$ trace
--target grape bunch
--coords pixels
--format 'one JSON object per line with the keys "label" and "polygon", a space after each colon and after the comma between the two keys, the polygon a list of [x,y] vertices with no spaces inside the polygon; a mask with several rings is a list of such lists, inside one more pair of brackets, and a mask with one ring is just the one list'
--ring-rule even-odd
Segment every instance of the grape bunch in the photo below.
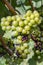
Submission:
{"label": "grape bunch", "polygon": [[38,12],[36,11],[33,12],[29,10],[29,12],[28,10],[24,16],[23,14],[23,18],[21,15],[10,16],[4,17],[1,19],[1,24],[2,30],[6,32],[6,31],[10,31],[11,29],[12,33],[13,34],[11,34],[13,38],[14,36],[13,42],[15,47],[15,51],[16,55],[20,57],[24,57],[25,58],[29,53],[29,49],[28,51],[29,47],[27,43],[29,42],[28,39],[28,35],[29,35],[31,30],[32,30],[33,27],[35,27],[41,23],[41,18]]}

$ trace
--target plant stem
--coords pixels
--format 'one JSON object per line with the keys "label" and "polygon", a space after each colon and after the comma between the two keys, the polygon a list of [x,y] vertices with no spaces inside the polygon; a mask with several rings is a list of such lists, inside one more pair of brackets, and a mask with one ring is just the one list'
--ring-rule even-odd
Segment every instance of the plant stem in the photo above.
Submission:
{"label": "plant stem", "polygon": [[2,0],[2,1],[8,8],[15,16],[17,14],[15,10],[7,0]]}
{"label": "plant stem", "polygon": [[35,10],[35,7],[33,5],[32,0],[29,0],[29,2],[31,6],[33,11]]}
{"label": "plant stem", "polygon": [[10,49],[9,48],[6,44],[4,40],[0,34],[0,42],[1,42],[3,46],[9,54],[9,55],[13,55],[13,51]]}

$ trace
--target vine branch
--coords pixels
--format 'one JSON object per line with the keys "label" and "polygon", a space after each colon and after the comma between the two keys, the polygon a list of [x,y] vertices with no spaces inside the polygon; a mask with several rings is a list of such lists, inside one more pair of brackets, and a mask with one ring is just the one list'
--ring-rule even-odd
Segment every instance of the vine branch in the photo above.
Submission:
{"label": "vine branch", "polygon": [[8,1],[9,0],[2,0],[2,1],[8,8],[15,16],[17,14],[15,10],[12,6]]}
{"label": "vine branch", "polygon": [[29,2],[31,6],[33,11],[35,10],[35,7],[33,5],[32,0],[29,0]]}
{"label": "vine branch", "polygon": [[13,55],[13,51],[10,49],[9,48],[6,44],[4,40],[0,34],[0,42],[1,42],[3,46],[9,54],[9,55]]}

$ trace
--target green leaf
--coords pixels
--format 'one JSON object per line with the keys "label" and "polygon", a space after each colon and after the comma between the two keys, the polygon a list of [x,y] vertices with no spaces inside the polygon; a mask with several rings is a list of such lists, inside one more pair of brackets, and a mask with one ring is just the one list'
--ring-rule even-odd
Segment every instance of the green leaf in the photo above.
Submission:
{"label": "green leaf", "polygon": [[11,39],[12,35],[11,36],[12,32],[13,31],[6,31],[3,36],[4,38]]}
{"label": "green leaf", "polygon": [[28,45],[29,43],[29,48],[32,49],[34,48],[34,45],[35,43],[31,38],[29,42]]}

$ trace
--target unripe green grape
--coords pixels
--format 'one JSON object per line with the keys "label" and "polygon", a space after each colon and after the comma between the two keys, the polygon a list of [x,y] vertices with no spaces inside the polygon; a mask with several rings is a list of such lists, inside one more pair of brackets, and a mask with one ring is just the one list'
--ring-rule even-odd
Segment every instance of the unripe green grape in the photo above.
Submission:
{"label": "unripe green grape", "polygon": [[31,23],[27,23],[29,24],[27,25],[31,27],[33,25]]}
{"label": "unripe green grape", "polygon": [[27,55],[24,53],[22,53],[21,57],[24,58],[26,58]]}
{"label": "unripe green grape", "polygon": [[29,50],[28,52],[28,49],[25,49],[24,52],[26,54],[28,54]]}
{"label": "unripe green grape", "polygon": [[27,25],[28,23],[28,21],[26,20],[24,20],[24,24]]}
{"label": "unripe green grape", "polygon": [[27,32],[24,28],[22,31],[23,34],[26,34]]}
{"label": "unripe green grape", "polygon": [[22,32],[22,27],[18,27],[15,29],[19,32]]}
{"label": "unripe green grape", "polygon": [[28,26],[25,26],[25,30],[28,30],[26,31],[30,30],[30,26],[26,25]]}
{"label": "unripe green grape", "polygon": [[20,45],[22,42],[22,40],[17,39],[17,41]]}
{"label": "unripe green grape", "polygon": [[27,30],[27,34],[29,34],[31,29],[28,31]]}
{"label": "unripe green grape", "polygon": [[22,38],[23,37],[19,35],[17,38],[17,39],[21,40]]}
{"label": "unripe green grape", "polygon": [[34,19],[35,16],[33,15],[35,14],[31,14],[30,19]]}
{"label": "unripe green grape", "polygon": [[23,44],[24,48],[27,48],[29,46],[27,45],[29,44],[25,43]]}
{"label": "unripe green grape", "polygon": [[17,21],[13,21],[12,25],[17,26],[18,26],[18,22]]}
{"label": "unripe green grape", "polygon": [[7,26],[6,29],[6,30],[10,30],[11,28],[11,26]]}
{"label": "unripe green grape", "polygon": [[6,20],[6,18],[4,16],[1,20],[1,22],[5,22]]}
{"label": "unripe green grape", "polygon": [[2,30],[6,31],[4,30],[6,30],[6,26],[2,26]]}
{"label": "unripe green grape", "polygon": [[39,22],[39,18],[35,17],[37,18],[34,19],[37,24]]}
{"label": "unripe green grape", "polygon": [[17,14],[16,19],[18,22],[21,21],[21,16],[18,16]]}
{"label": "unripe green grape", "polygon": [[9,25],[9,21],[7,21],[4,23],[6,27],[7,26]]}
{"label": "unripe green grape", "polygon": [[7,21],[12,21],[12,17],[11,16],[7,16],[6,20],[7,18]]}
{"label": "unripe green grape", "polygon": [[26,19],[29,23],[30,21],[30,17],[26,17]]}
{"label": "unripe green grape", "polygon": [[18,46],[17,45],[16,50],[20,50],[20,46]]}
{"label": "unripe green grape", "polygon": [[13,24],[11,27],[12,30],[16,30],[16,28]]}
{"label": "unripe green grape", "polygon": [[33,13],[35,17],[39,17],[39,13],[36,11],[33,12]]}
{"label": "unripe green grape", "polygon": [[38,22],[39,25],[41,22],[41,18]]}
{"label": "unripe green grape", "polygon": [[1,26],[4,26],[5,25],[3,21],[1,22]]}
{"label": "unripe green grape", "polygon": [[18,52],[21,54],[22,54],[22,52],[19,48]]}
{"label": "unripe green grape", "polygon": [[13,31],[12,34],[12,36],[18,36],[18,32],[17,31]]}
{"label": "unripe green grape", "polygon": [[30,20],[30,22],[32,25],[35,24],[35,20],[31,19],[33,20]]}
{"label": "unripe green grape", "polygon": [[24,48],[25,50],[24,46],[20,46],[22,47],[20,48],[23,52]]}
{"label": "unripe green grape", "polygon": [[16,19],[16,17],[14,16],[12,16],[12,20],[15,21]]}
{"label": "unripe green grape", "polygon": [[27,11],[26,15],[29,16],[33,13],[32,12],[30,9],[29,11]]}
{"label": "unripe green grape", "polygon": [[19,26],[22,26],[20,27],[24,26],[24,22],[22,21],[20,21],[19,24]]}

